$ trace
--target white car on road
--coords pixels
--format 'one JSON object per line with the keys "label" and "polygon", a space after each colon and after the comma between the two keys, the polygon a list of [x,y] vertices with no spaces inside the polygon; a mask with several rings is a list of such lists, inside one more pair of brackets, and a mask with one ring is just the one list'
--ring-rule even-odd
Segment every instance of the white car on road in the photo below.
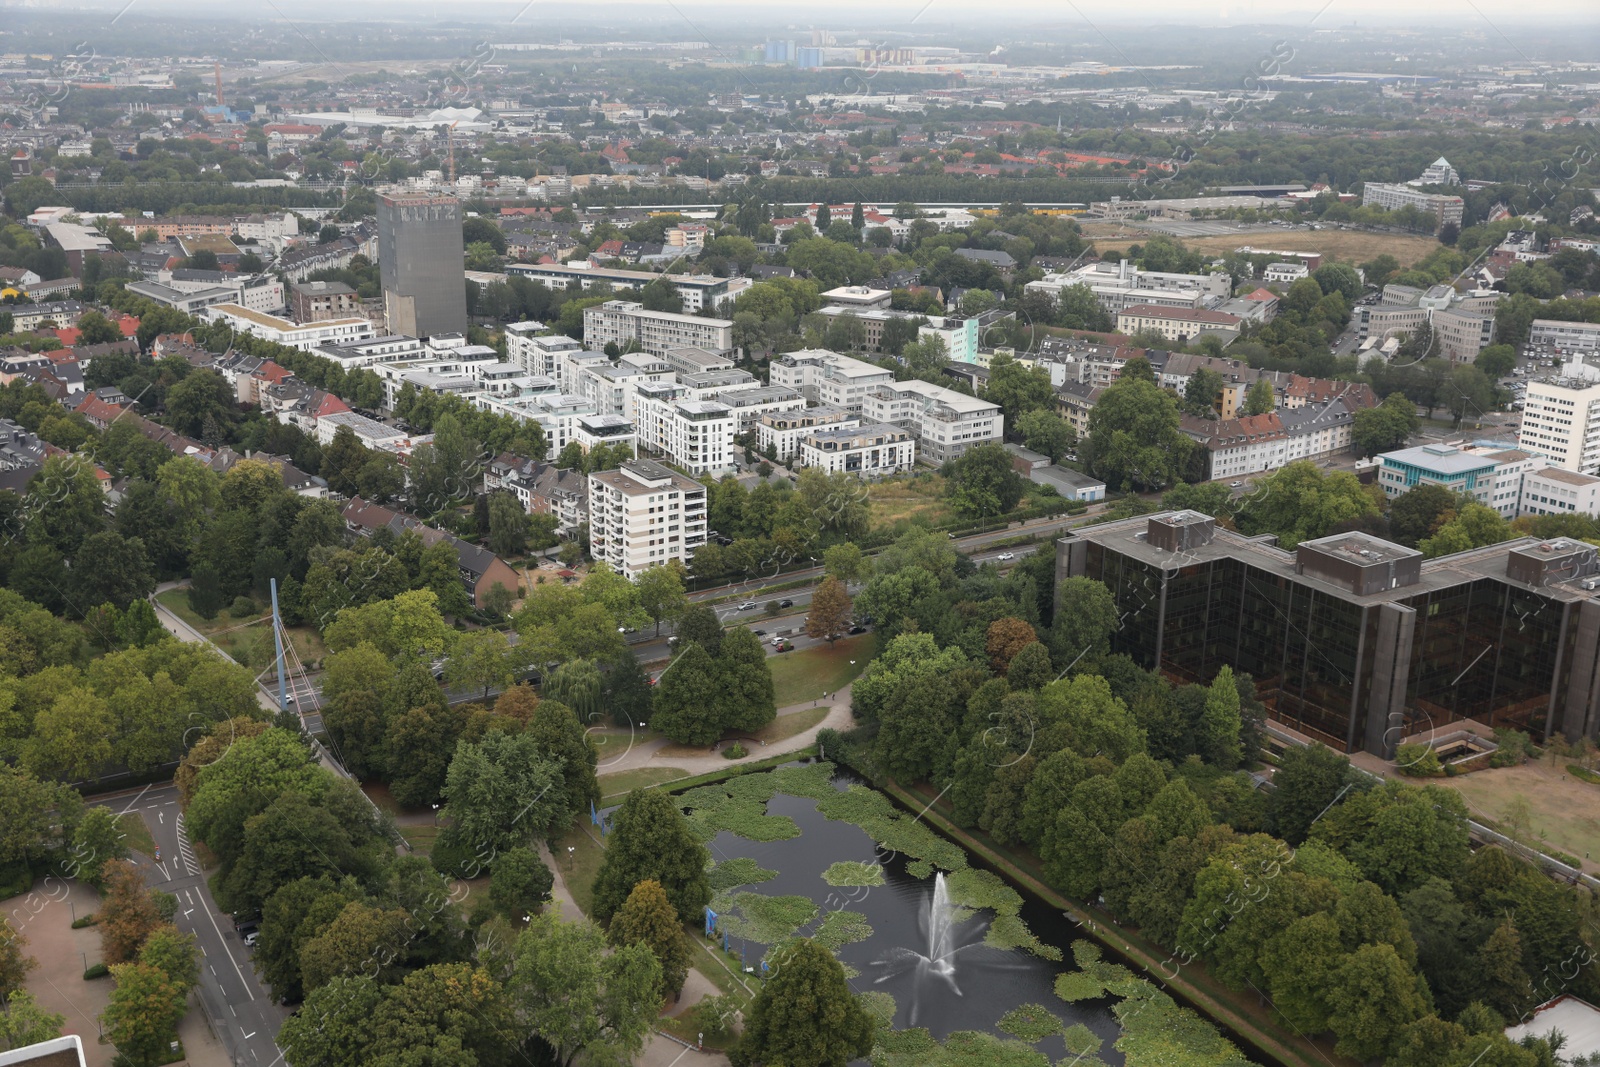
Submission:
{"label": "white car on road", "polygon": [[1009,552],[1002,552],[995,557],[999,561],[1009,561],[1015,558],[1014,554]]}

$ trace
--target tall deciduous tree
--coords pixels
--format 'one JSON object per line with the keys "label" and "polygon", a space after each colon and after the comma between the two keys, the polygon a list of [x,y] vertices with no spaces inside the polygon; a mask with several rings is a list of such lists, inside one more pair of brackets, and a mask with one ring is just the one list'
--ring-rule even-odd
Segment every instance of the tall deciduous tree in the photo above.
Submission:
{"label": "tall deciduous tree", "polygon": [[641,881],[653,880],[661,885],[677,914],[686,921],[697,921],[712,895],[705,873],[710,855],[689,830],[686,820],[668,795],[654,790],[637,790],[629,794],[615,814],[604,859],[595,881],[592,913],[598,922],[608,923]]}
{"label": "tall deciduous tree", "polygon": [[722,674],[712,656],[696,641],[679,642],[681,649],[660,677],[655,693],[651,726],[673,740],[683,744],[708,745],[720,738],[724,728],[720,711]]}
{"label": "tall deciduous tree", "polygon": [[187,993],[159,968],[141,963],[124,963],[112,966],[111,972],[116,984],[102,1018],[106,1037],[134,1067],[154,1067],[169,1058],[169,1044],[176,1038],[178,1025],[187,1009]]}
{"label": "tall deciduous tree", "polygon": [[126,860],[107,860],[102,871],[103,895],[98,917],[103,957],[108,964],[119,964],[135,958],[149,936],[162,922],[159,911],[137,868]]}
{"label": "tall deciduous tree", "polygon": [[852,614],[852,602],[844,582],[838,578],[830,576],[819,585],[813,594],[806,620],[806,632],[809,637],[826,639],[830,645],[849,628]]}
{"label": "tall deciduous tree", "polygon": [[512,1009],[524,1029],[546,1043],[556,1063],[569,1067],[582,1057],[597,1064],[627,1064],[640,1052],[659,1005],[660,967],[647,945],[631,944],[606,953],[603,933],[591,922],[565,923],[552,914],[536,916],[518,940],[507,992]]}
{"label": "tall deciduous tree", "polygon": [[496,858],[492,868],[489,897],[493,906],[515,922],[536,910],[549,900],[553,882],[553,874],[532,849],[524,846],[519,846]]}
{"label": "tall deciduous tree", "polygon": [[461,741],[451,762],[443,792],[452,822],[445,834],[490,857],[570,824],[571,815],[563,796],[560,766],[543,751],[538,740],[526,734],[508,735],[494,730],[477,743]]}
{"label": "tall deciduous tree", "polygon": [[37,962],[27,955],[25,950],[26,940],[12,925],[9,917],[0,916],[0,1003],[4,1002],[21,988],[28,972],[37,966]]}
{"label": "tall deciduous tree", "polygon": [[1208,690],[1201,722],[1201,731],[1205,756],[1209,762],[1225,770],[1233,770],[1241,760],[1240,731],[1242,727],[1241,702],[1231,667],[1225,665],[1220,668]]}
{"label": "tall deciduous tree", "polygon": [[674,560],[663,566],[649,568],[639,575],[635,582],[638,592],[640,605],[654,622],[656,631],[659,636],[661,622],[675,618],[683,612],[687,603],[683,582],[683,569],[681,564]]}
{"label": "tall deciduous tree", "polygon": [[751,1006],[744,1035],[731,1057],[735,1067],[842,1067],[872,1051],[873,1021],[847,984],[842,966],[827,949],[811,940],[798,940],[780,948],[771,958],[776,973],[761,988]]}
{"label": "tall deciduous tree", "polygon": [[661,968],[662,981],[661,992],[678,994],[685,981],[689,964],[690,949],[685,936],[682,922],[658,882],[648,879],[637,884],[623,905],[614,916],[607,932],[607,938],[614,947],[643,944],[652,952]]}
{"label": "tall deciduous tree", "polygon": [[1114,487],[1144,490],[1160,488],[1176,482],[1186,467],[1194,442],[1179,430],[1180,419],[1177,399],[1150,381],[1130,376],[1126,369],[1122,377],[1106,389],[1089,414],[1088,458],[1094,472]]}
{"label": "tall deciduous tree", "polygon": [[41,1009],[33,996],[25,991],[17,991],[9,995],[4,1011],[0,1011],[0,1052],[10,1051],[57,1038],[65,1021],[64,1016]]}

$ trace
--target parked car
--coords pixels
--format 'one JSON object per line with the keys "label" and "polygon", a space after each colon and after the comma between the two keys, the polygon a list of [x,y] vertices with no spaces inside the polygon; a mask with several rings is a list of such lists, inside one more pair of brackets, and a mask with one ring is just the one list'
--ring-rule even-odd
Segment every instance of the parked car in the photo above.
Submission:
{"label": "parked car", "polygon": [[848,631],[849,635],[858,635],[866,632],[866,627],[858,624],[850,627]]}
{"label": "parked car", "polygon": [[1228,484],[1230,489],[1240,489],[1244,487],[1244,483],[1241,481],[1234,481]]}
{"label": "parked car", "polygon": [[747,601],[738,605],[737,610],[741,612],[756,609],[758,605],[753,601]]}
{"label": "parked car", "polygon": [[259,931],[253,931],[244,937],[244,945],[249,948],[253,948],[257,943],[259,939]]}

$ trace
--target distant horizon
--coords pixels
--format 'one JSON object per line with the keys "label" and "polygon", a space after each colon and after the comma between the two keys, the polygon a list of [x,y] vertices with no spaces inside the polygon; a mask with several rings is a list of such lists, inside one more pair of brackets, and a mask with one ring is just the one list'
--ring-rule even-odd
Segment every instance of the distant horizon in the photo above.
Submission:
{"label": "distant horizon", "polygon": [[[269,24],[289,19],[320,22],[423,22],[435,25],[484,26],[500,23],[543,35],[559,34],[551,15],[560,11],[562,25],[576,27],[610,22],[621,15],[687,23],[695,11],[738,12],[736,26],[755,27],[769,17],[771,34],[814,29],[914,29],[932,33],[955,26],[1016,27],[1029,20],[1045,20],[1050,29],[1076,25],[1092,33],[1093,25],[1139,26],[1157,33],[1192,26],[1313,26],[1321,31],[1376,26],[1517,35],[1533,26],[1566,21],[1600,30],[1600,7],[1591,0],[1531,0],[1511,14],[1482,0],[1413,0],[1401,6],[1379,0],[1315,0],[1292,8],[1256,0],[1219,0],[1207,14],[1191,3],[1169,0],[1133,5],[1105,0],[1019,0],[980,12],[950,0],[902,0],[864,12],[859,5],[833,0],[807,4],[771,3],[754,7],[743,0],[590,0],[584,3],[529,3],[525,0],[488,0],[456,13],[431,2],[358,0],[333,7],[301,0],[269,0],[267,8],[245,16],[183,0],[15,0],[7,6],[14,13],[124,12],[149,15],[185,15],[209,20]],[[1600,57],[1600,31],[1590,39],[1572,42]],[[731,27],[725,22],[705,29],[725,36]],[[591,18],[574,22],[573,14]]]}

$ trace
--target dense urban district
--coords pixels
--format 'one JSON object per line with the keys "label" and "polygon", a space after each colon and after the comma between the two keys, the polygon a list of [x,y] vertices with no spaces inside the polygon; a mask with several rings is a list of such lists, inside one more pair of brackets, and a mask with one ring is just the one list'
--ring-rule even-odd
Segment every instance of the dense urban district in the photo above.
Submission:
{"label": "dense urban district", "polygon": [[1595,1067],[1600,1061],[1600,99],[1595,13],[1457,12],[1417,27],[1326,17],[1081,27],[996,11],[993,24],[818,28],[756,13],[524,13],[495,27],[408,13],[73,10],[46,4],[7,10],[0,47],[0,1065],[291,1067],[928,1067]]}

